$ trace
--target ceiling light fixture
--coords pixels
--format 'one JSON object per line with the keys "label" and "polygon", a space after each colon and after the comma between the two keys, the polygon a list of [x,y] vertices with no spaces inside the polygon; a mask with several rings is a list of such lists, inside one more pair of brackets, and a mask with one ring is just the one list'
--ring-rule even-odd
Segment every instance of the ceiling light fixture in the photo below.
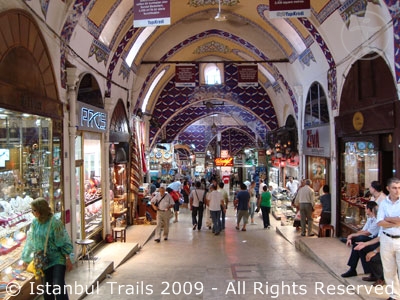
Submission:
{"label": "ceiling light fixture", "polygon": [[217,21],[220,22],[227,21],[227,19],[225,15],[221,13],[221,0],[218,1],[219,5],[219,9],[217,15],[213,18]]}

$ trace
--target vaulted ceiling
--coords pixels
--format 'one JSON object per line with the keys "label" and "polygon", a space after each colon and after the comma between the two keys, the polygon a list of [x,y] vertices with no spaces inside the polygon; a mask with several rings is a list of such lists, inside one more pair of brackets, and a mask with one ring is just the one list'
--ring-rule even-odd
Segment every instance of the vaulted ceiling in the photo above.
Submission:
{"label": "vaulted ceiling", "polygon": [[[299,111],[298,99],[306,95],[309,87],[315,81],[321,82],[329,99],[329,105],[332,110],[338,109],[338,90],[340,85],[335,64],[358,46],[351,38],[353,33],[349,29],[349,21],[361,16],[360,11],[373,13],[377,32],[395,15],[396,1],[388,0],[383,4],[376,0],[359,0],[364,5],[341,11],[344,1],[334,0],[311,0],[311,17],[282,19],[269,17],[269,0],[220,0],[221,13],[227,18],[219,22],[215,18],[219,11],[219,0],[170,0],[171,25],[141,28],[133,28],[134,17],[132,0],[42,0],[37,1],[26,1],[40,16],[39,7],[47,23],[58,24],[55,30],[67,47],[61,49],[61,80],[65,86],[64,71],[71,57],[81,57],[106,78],[104,95],[113,99],[116,87],[123,87],[129,94],[125,102],[129,115],[134,115],[140,109],[154,122],[149,122],[149,147],[161,141],[178,141],[184,144],[194,144],[197,151],[206,151],[208,146],[215,144],[216,135],[210,129],[215,123],[221,135],[221,144],[228,148],[233,154],[248,146],[265,147],[268,132],[283,126],[290,115],[297,120]],[[176,87],[174,79],[176,62],[198,63],[208,61],[224,62],[225,84],[213,86]],[[238,66],[244,62],[256,63],[258,67],[258,86],[245,88],[238,86],[237,78]],[[136,55],[132,55],[131,49],[136,49]],[[212,102],[217,105],[205,105]]]}

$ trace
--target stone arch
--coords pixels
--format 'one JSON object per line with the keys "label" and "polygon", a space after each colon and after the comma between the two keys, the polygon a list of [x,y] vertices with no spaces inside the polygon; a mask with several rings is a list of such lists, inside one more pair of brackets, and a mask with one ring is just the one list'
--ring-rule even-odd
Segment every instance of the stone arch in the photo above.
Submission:
{"label": "stone arch", "polygon": [[2,74],[0,81],[13,86],[18,89],[30,95],[58,101],[58,96],[57,85],[53,70],[54,70],[49,52],[44,38],[37,24],[32,17],[23,11],[15,9],[0,14],[0,74]]}

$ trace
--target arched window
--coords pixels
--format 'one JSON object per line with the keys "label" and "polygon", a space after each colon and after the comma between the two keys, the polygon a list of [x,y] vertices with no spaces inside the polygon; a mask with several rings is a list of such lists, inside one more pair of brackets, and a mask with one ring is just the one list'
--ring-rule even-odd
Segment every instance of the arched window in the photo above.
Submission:
{"label": "arched window", "polygon": [[329,123],[329,114],[326,95],[322,87],[318,82],[314,82],[311,86],[307,95],[305,108],[304,125],[305,128],[319,125]]}
{"label": "arched window", "polygon": [[204,67],[203,71],[204,81],[206,85],[217,85],[222,84],[223,78],[222,80],[222,75],[221,66],[218,65],[220,64],[211,63],[207,63]]}

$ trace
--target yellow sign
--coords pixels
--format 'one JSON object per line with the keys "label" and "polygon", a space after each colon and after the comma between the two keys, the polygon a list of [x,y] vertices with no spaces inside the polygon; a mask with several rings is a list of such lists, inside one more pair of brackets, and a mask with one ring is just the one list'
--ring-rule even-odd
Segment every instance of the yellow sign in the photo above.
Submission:
{"label": "yellow sign", "polygon": [[355,112],[353,116],[353,126],[355,130],[359,131],[363,128],[364,122],[364,117],[362,113],[360,112]]}
{"label": "yellow sign", "polygon": [[215,166],[233,166],[233,157],[229,157],[227,158],[215,158]]}

